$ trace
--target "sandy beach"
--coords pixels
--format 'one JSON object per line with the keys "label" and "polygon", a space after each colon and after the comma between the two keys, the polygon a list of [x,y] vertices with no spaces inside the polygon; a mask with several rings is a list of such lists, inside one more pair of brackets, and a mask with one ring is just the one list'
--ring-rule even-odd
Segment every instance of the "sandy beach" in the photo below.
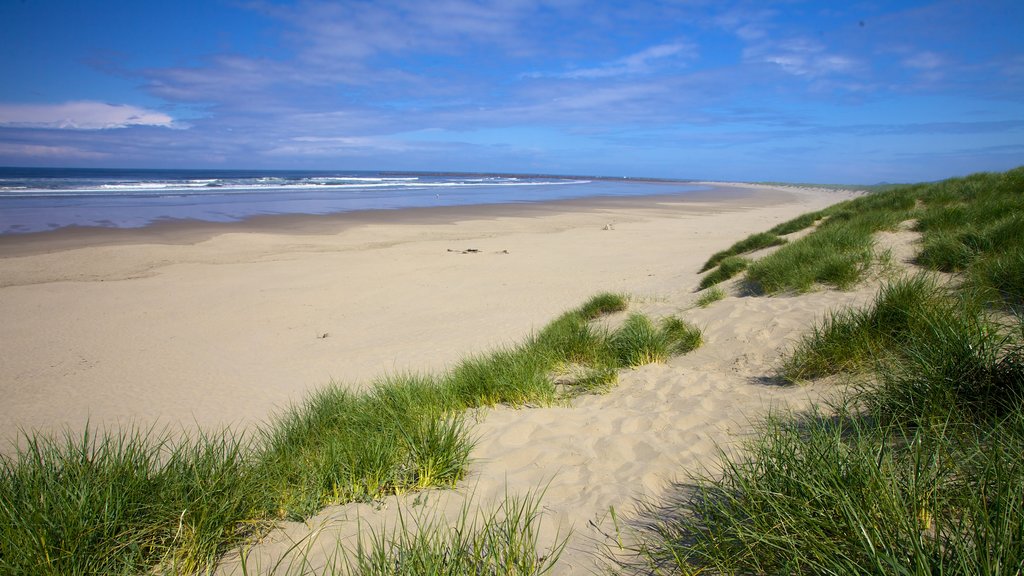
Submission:
{"label": "sandy beach", "polygon": [[[677,314],[705,330],[705,346],[689,355],[624,373],[612,393],[575,400],[571,406],[517,410],[499,408],[479,413],[471,474],[456,492],[429,492],[426,508],[453,515],[468,497],[484,506],[505,494],[544,489],[545,539],[573,530],[559,573],[590,574],[593,554],[614,530],[609,511],[629,511],[639,500],[658,496],[681,471],[710,464],[718,445],[727,446],[749,430],[749,422],[770,407],[807,403],[816,390],[771,386],[769,368],[789,342],[829,307],[863,298],[872,290],[757,299],[733,296],[707,309],[693,308],[699,268],[709,255],[756,231],[848,198],[851,193],[813,189],[720,184],[706,193],[642,198],[577,200],[540,204],[429,209],[328,217],[278,217],[236,225],[171,225],[133,232],[83,230],[0,239],[1,384],[6,401],[0,407],[0,434],[9,453],[21,429],[51,433],[86,425],[158,427],[174,430],[250,428],[331,381],[356,388],[388,373],[442,371],[460,358],[520,340],[562,312],[603,290],[628,293],[634,308],[655,315]],[[251,553],[252,562],[267,567],[297,540],[308,546],[309,558],[327,558],[361,530],[388,525],[418,497],[402,495],[379,504],[333,507],[306,523],[284,524]],[[238,569],[229,559],[223,571]]]}

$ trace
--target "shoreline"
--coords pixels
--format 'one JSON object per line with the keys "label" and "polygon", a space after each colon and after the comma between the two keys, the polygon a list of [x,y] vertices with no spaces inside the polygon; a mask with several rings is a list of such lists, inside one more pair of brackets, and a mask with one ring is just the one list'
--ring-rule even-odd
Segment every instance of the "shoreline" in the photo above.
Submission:
{"label": "shoreline", "polygon": [[[139,244],[194,244],[223,234],[236,233],[276,233],[302,235],[336,234],[354,226],[389,224],[448,224],[459,221],[488,218],[541,216],[564,211],[627,208],[662,202],[711,202],[730,200],[752,199],[758,186],[740,183],[702,182],[680,182],[680,184],[708,186],[703,190],[636,196],[596,196],[554,200],[444,206],[357,210],[324,214],[277,214],[253,216],[235,222],[217,222],[192,219],[163,219],[142,227],[123,228],[90,226],[69,226],[46,231],[0,234],[0,257],[23,256],[85,247]],[[782,191],[783,187],[767,186],[762,188]]]}

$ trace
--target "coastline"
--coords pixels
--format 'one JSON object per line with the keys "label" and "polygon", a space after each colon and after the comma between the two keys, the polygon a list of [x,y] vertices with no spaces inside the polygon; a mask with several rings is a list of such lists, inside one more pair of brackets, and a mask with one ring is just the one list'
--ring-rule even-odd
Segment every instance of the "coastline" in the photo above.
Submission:
{"label": "coastline", "polygon": [[0,419],[4,443],[14,441],[20,430],[50,432],[91,425],[169,426],[175,429],[251,427],[332,380],[356,388],[389,373],[439,371],[460,358],[518,340],[597,291],[621,291],[644,299],[693,290],[698,266],[708,254],[749,233],[849,196],[845,193],[751,187],[733,188],[726,200],[720,194],[574,200],[553,203],[399,211],[329,217],[275,217],[239,225],[126,232],[69,234],[11,242],[0,251],[0,311],[6,320],[0,330],[7,351],[0,373],[7,397]]}
{"label": "coastline", "polygon": [[[222,234],[235,233],[274,233],[304,235],[336,234],[354,226],[388,224],[448,224],[462,220],[504,217],[535,217],[568,211],[625,208],[664,202],[716,202],[724,200],[769,201],[755,196],[756,185],[726,183],[683,182],[679,184],[708,186],[703,190],[635,196],[598,196],[530,202],[521,202],[387,209],[370,209],[322,214],[279,214],[252,216],[236,222],[219,222],[189,219],[164,219],[143,227],[120,228],[92,226],[69,226],[52,230],[22,233],[0,234],[0,257],[21,256],[95,246],[143,244],[194,244]],[[777,192],[784,193],[782,187],[770,187]]]}

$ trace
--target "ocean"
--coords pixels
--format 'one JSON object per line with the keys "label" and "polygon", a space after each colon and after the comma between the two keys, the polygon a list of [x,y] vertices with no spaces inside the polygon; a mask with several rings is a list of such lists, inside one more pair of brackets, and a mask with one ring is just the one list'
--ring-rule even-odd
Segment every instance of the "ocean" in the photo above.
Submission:
{"label": "ocean", "polygon": [[326,214],[354,211],[486,204],[536,202],[591,197],[672,194],[701,190],[705,187],[679,181],[528,175],[377,172],[365,171],[306,171],[0,168],[0,235],[44,232],[69,227],[139,228],[166,221],[193,220],[212,222],[234,222],[265,215]]}

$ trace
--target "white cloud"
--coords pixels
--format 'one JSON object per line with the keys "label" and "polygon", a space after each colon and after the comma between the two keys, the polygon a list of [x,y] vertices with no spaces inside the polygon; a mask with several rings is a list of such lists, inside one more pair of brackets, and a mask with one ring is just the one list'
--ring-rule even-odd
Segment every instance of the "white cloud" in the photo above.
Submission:
{"label": "white cloud", "polygon": [[120,128],[136,125],[175,127],[173,118],[167,114],[130,105],[118,105],[92,101],[74,101],[61,104],[0,104],[0,126],[6,127],[87,130],[98,130]]}
{"label": "white cloud", "polygon": [[743,51],[744,61],[751,62],[771,63],[778,66],[787,73],[798,76],[814,77],[853,72],[861,67],[861,63],[853,58],[828,52],[821,43],[801,38],[796,38],[777,42],[769,42],[749,47]]}
{"label": "white cloud", "polygon": [[695,57],[696,49],[694,45],[683,42],[677,42],[653,46],[642,51],[590,68],[583,68],[560,73],[531,73],[527,77],[548,77],[578,79],[587,79],[606,78],[618,76],[647,73],[653,71],[659,63],[689,61]]}

